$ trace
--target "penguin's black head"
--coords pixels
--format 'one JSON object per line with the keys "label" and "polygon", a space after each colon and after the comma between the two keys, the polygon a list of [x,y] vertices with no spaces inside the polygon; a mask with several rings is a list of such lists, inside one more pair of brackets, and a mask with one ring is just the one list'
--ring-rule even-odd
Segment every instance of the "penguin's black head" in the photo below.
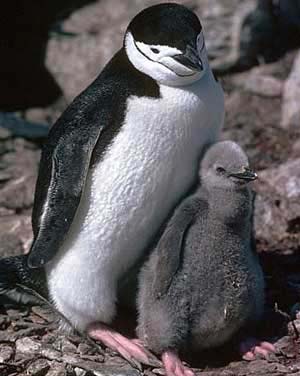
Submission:
{"label": "penguin's black head", "polygon": [[234,189],[241,188],[251,181],[255,180],[258,175],[249,168],[249,162],[246,155],[239,145],[231,141],[222,141],[224,142],[219,142],[211,146],[206,153],[201,163],[200,173],[201,183],[207,187],[211,188],[215,187],[219,188]]}
{"label": "penguin's black head", "polygon": [[137,69],[150,76],[161,84],[176,86],[186,85],[196,81],[203,75],[208,65],[208,63],[202,27],[198,18],[192,11],[182,5],[174,3],[163,3],[145,9],[133,18],[127,29],[124,40],[125,47],[128,57],[131,62]]}

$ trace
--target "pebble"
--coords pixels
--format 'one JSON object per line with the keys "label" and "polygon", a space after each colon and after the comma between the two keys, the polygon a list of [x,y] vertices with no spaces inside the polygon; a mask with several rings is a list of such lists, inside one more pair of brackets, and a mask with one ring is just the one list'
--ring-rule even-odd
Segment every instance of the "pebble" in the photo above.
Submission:
{"label": "pebble", "polygon": [[86,371],[80,368],[76,367],[75,366],[74,371],[76,375],[77,376],[84,376],[88,373]]}
{"label": "pebble", "polygon": [[0,344],[0,364],[6,362],[8,362],[12,357],[14,352],[11,346],[4,344]]}
{"label": "pebble", "polygon": [[41,347],[41,343],[32,339],[28,337],[24,337],[26,338],[21,338],[16,341],[16,350],[17,352],[33,354],[38,354],[40,351]]}
{"label": "pebble", "polygon": [[35,376],[42,376],[46,375],[48,370],[49,370],[50,366],[47,360],[43,359],[38,359],[30,364],[26,371],[27,376],[28,375]]}
{"label": "pebble", "polygon": [[51,362],[51,369],[47,372],[47,376],[67,376],[68,374],[67,370],[65,365],[57,362]]}

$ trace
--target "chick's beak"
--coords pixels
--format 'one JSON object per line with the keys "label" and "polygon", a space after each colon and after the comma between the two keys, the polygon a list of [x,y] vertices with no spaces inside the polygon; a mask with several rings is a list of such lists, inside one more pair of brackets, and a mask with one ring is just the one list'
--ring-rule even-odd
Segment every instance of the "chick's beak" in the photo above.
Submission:
{"label": "chick's beak", "polygon": [[186,49],[185,53],[173,56],[173,59],[180,63],[181,64],[192,70],[200,72],[203,70],[203,64],[198,53],[196,49],[195,50],[192,46],[188,45]]}
{"label": "chick's beak", "polygon": [[244,180],[248,181],[252,181],[257,179],[258,175],[253,171],[246,167],[243,168],[245,169],[241,172],[235,173],[231,173],[229,176]]}

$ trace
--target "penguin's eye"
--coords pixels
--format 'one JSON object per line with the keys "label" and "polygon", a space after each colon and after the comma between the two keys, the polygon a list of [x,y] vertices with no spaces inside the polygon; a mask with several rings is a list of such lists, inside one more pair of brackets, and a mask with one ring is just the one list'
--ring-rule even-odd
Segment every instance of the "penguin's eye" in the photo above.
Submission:
{"label": "penguin's eye", "polygon": [[216,172],[219,174],[224,174],[226,171],[223,167],[219,166],[217,167],[216,168]]}
{"label": "penguin's eye", "polygon": [[153,53],[158,54],[160,51],[156,48],[150,48]]}

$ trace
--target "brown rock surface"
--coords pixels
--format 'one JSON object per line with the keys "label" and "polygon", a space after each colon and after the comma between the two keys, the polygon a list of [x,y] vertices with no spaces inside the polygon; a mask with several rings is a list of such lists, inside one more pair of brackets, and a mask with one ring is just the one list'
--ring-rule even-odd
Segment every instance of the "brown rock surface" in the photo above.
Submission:
{"label": "brown rock surface", "polygon": [[283,86],[282,81],[270,75],[256,74],[257,70],[253,70],[252,72],[243,73],[239,75],[237,75],[235,80],[236,84],[246,91],[253,94],[260,96],[269,97],[281,97]]}
{"label": "brown rock surface", "polygon": [[300,242],[300,159],[289,160],[278,167],[264,170],[259,173],[259,180],[256,185],[256,189],[258,196],[256,203],[256,234],[258,239],[268,243],[268,247],[284,248],[285,252],[298,249]]}
{"label": "brown rock surface", "polygon": [[282,111],[281,126],[286,129],[294,127],[299,130],[300,126],[300,108],[299,104],[300,92],[300,53],[299,51],[296,57],[290,74],[284,85],[283,90],[283,102]]}
{"label": "brown rock surface", "polygon": [[2,256],[7,255],[14,255],[28,251],[32,240],[31,221],[30,215],[33,203],[35,184],[37,175],[37,171],[40,155],[40,151],[38,147],[30,142],[20,138],[10,139],[6,140],[0,139],[0,149],[2,145],[3,152],[0,156],[0,251]]}

